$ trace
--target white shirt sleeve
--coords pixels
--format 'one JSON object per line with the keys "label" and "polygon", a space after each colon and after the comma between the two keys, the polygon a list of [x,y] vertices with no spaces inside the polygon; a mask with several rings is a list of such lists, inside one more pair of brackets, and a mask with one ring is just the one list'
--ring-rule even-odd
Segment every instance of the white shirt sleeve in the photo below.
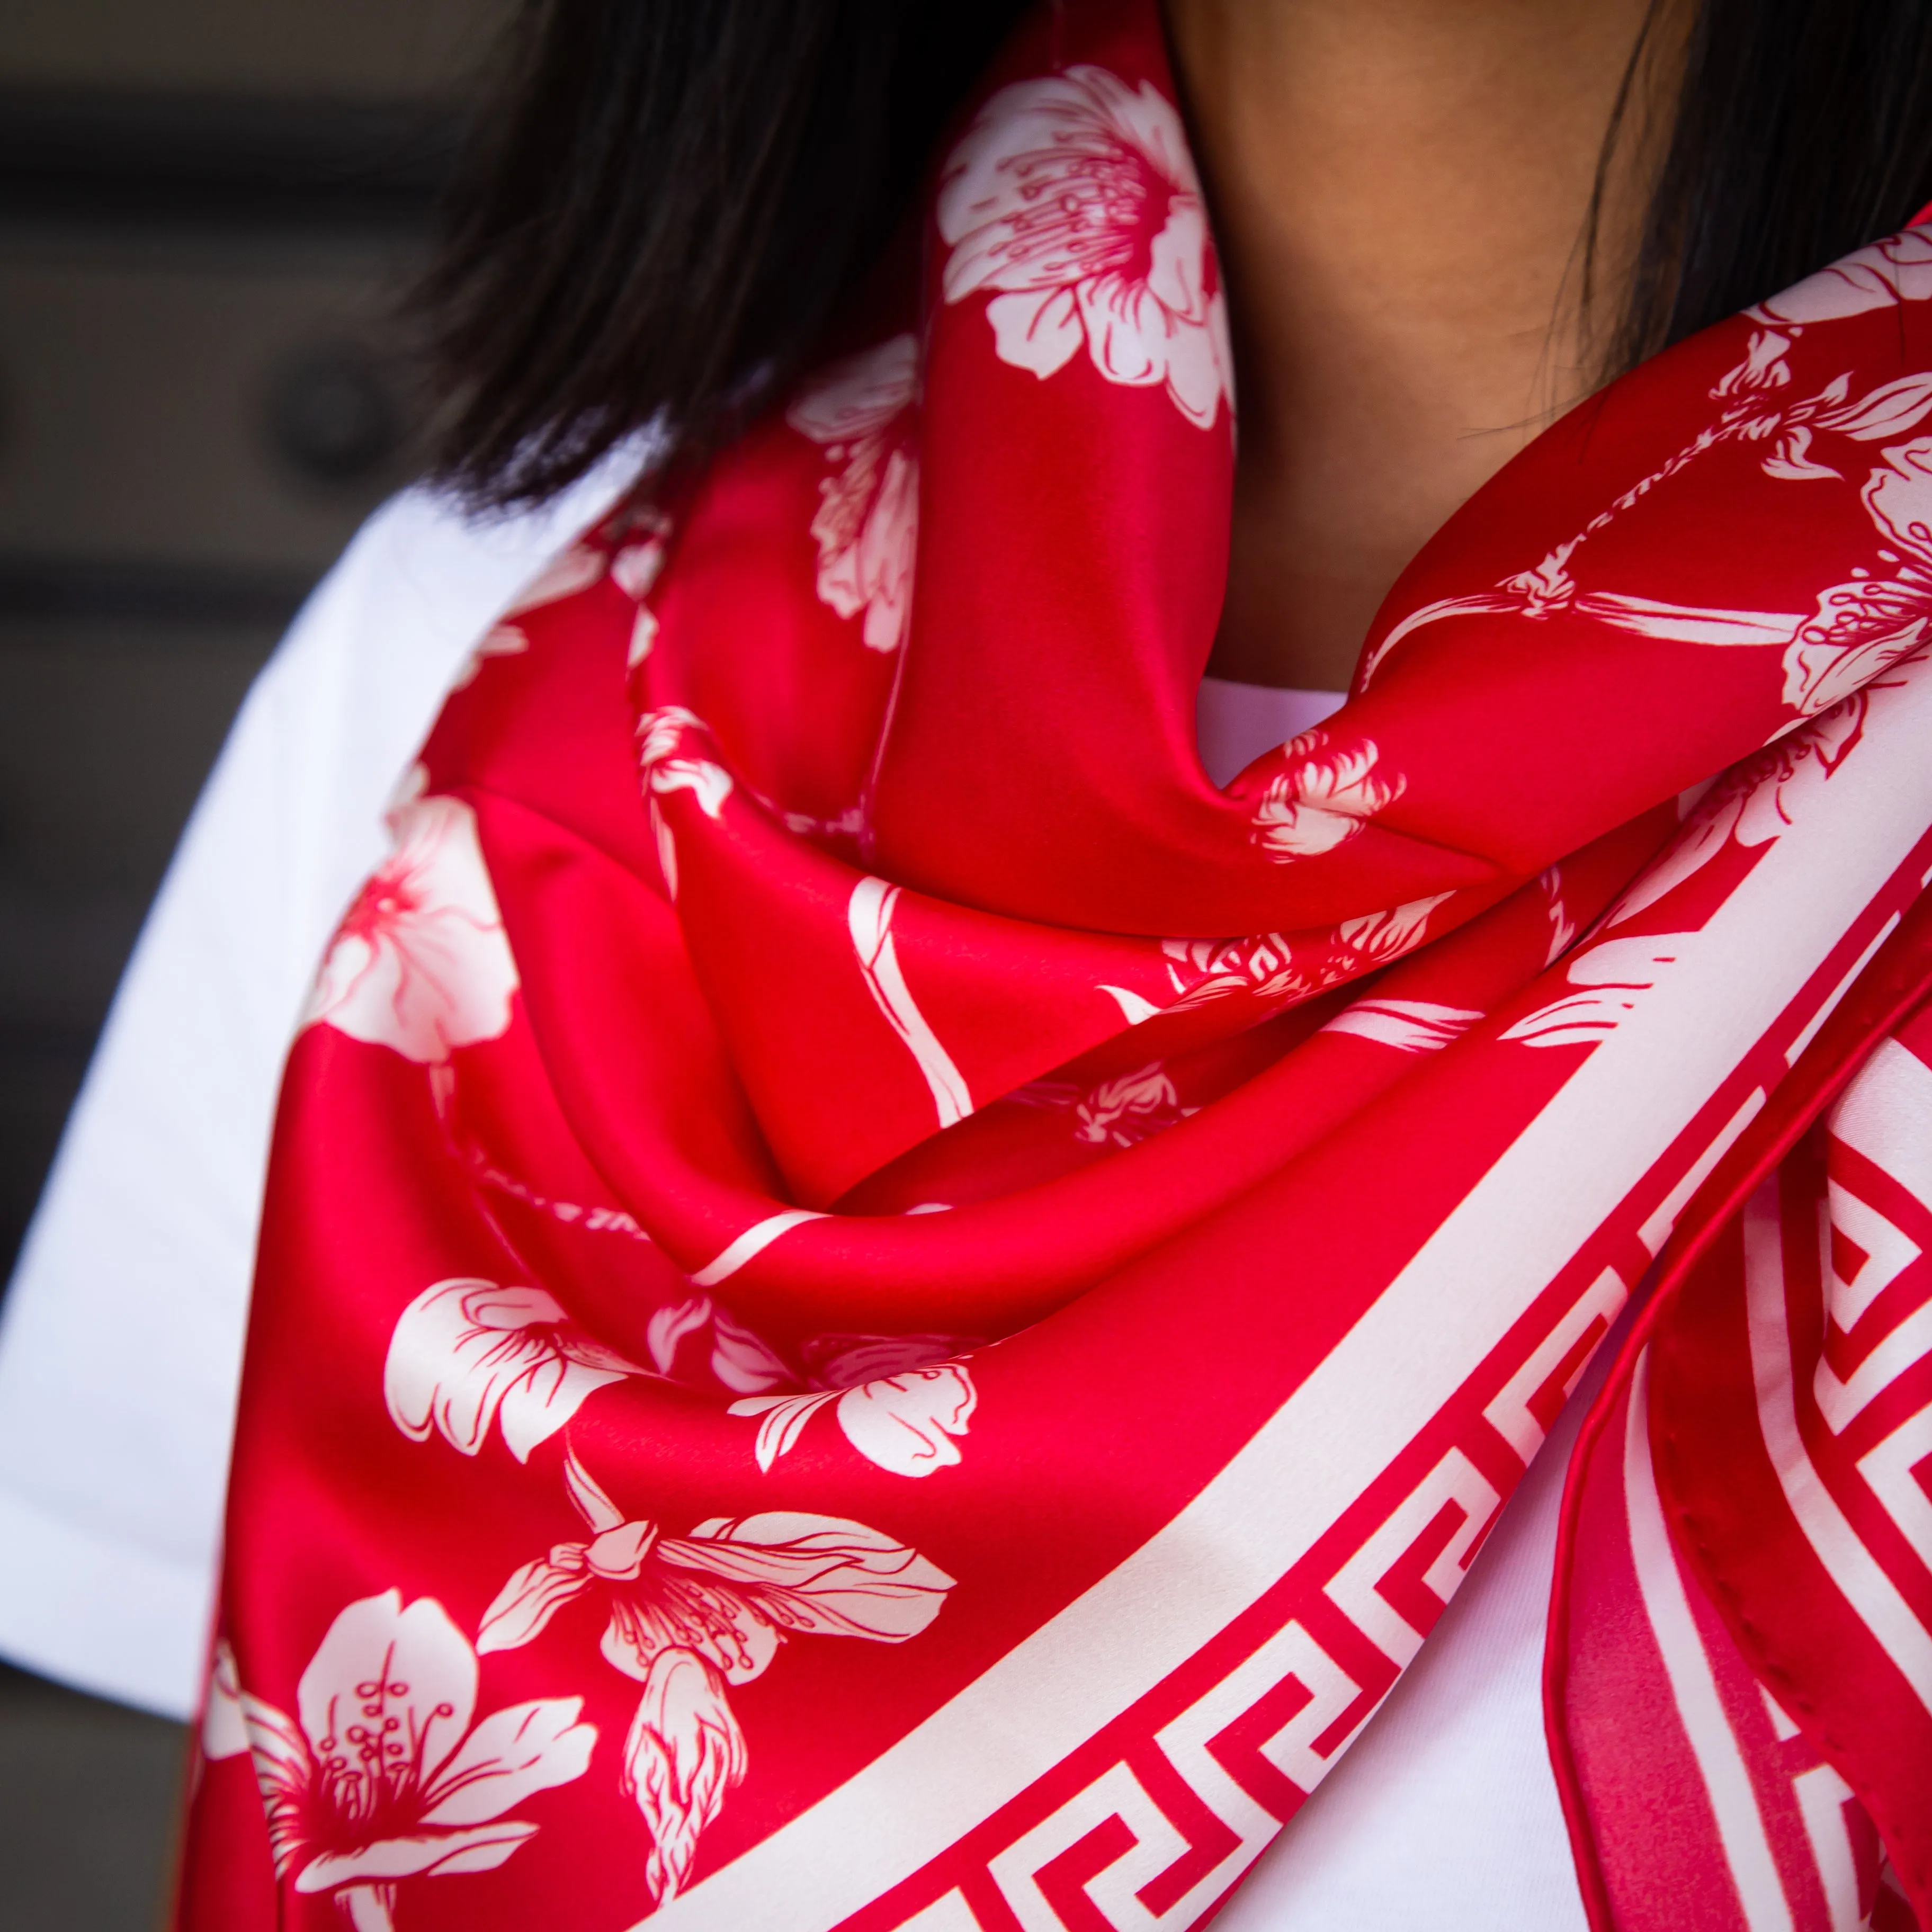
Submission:
{"label": "white shirt sleeve", "polygon": [[282,1064],[318,959],[342,908],[385,849],[381,814],[468,648],[521,584],[636,472],[637,452],[620,454],[542,512],[475,522],[427,490],[405,492],[374,515],[308,601],[243,703],[133,952],[0,1312],[0,1654],[87,1690],[179,1718],[194,1707],[208,1632],[238,1366],[271,1126]]}

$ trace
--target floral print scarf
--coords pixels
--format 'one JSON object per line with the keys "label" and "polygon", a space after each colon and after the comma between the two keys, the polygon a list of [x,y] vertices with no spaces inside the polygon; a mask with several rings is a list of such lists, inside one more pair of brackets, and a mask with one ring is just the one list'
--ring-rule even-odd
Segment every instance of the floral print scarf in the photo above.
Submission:
{"label": "floral print scarf", "polygon": [[1388,597],[1344,708],[1216,790],[1197,762],[1191,723],[1226,575],[1235,418],[1223,296],[1153,5],[1068,0],[1021,34],[940,154],[921,237],[830,357],[694,485],[620,509],[567,549],[479,644],[392,811],[394,850],[343,921],[290,1060],[274,1151],[179,1922],[183,1928],[870,1932],[1188,1928],[1212,1915],[1337,1761],[1422,1646],[1599,1344],[1642,1301],[1571,1466],[1548,1655],[1550,1734],[1592,1924],[1616,1930],[1932,1925],[1932,230],[1909,229],[1656,358],[1549,429],[1448,523]]}

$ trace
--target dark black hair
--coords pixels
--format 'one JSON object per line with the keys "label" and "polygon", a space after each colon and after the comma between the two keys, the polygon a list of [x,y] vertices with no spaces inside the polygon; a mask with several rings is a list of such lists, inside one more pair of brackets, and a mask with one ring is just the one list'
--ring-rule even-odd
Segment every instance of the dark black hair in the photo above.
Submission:
{"label": "dark black hair", "polygon": [[[1677,105],[1620,313],[1603,332],[1606,376],[1778,291],[1862,244],[1899,229],[1932,200],[1932,0],[1694,0]],[[1670,8],[1653,2],[1610,132],[1613,141],[1630,104],[1634,76],[1669,20]]]}
{"label": "dark black hair", "polygon": [[[510,505],[554,494],[627,435],[656,421],[674,445],[699,455],[728,438],[773,384],[802,362],[908,206],[942,128],[1031,0],[523,0],[448,207],[447,240],[419,290],[431,389],[442,410],[436,472],[475,501]],[[1682,86],[1627,293],[1600,335],[1607,376],[1899,226],[1932,197],[1932,0],[1677,0],[1693,8]],[[1625,135],[1635,77],[1675,18],[1670,0],[1654,0],[1608,143]]]}

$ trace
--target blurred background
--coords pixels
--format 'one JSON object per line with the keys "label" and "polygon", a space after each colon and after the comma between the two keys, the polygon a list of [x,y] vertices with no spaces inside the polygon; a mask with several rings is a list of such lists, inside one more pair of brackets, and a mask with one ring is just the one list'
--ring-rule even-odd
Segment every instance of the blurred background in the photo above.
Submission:
{"label": "blurred background", "polygon": [[[304,593],[371,507],[411,475],[416,426],[393,308],[420,250],[474,76],[508,0],[10,0],[0,10],[0,1278],[10,1266],[128,948],[235,707]],[[182,1744],[177,1727],[0,1669],[0,1926],[8,1932],[136,1932],[160,1912]]]}

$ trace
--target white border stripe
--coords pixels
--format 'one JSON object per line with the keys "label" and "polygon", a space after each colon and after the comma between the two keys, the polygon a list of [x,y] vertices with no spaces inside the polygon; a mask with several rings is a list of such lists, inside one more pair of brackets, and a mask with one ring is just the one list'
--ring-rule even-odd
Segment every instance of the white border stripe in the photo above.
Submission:
{"label": "white border stripe", "polygon": [[1764,1444],[1792,1514],[1829,1577],[1928,1710],[1932,1713],[1932,1635],[1867,1548],[1821,1479],[1798,1432],[1787,1323],[1781,1229],[1774,1178],[1760,1189],[1746,1209],[1743,1229],[1749,1339],[1760,1424]]}
{"label": "white border stripe", "polygon": [[1196,1498],[1130,1557],[846,1784],[634,1929],[635,1932],[729,1932],[770,1920],[772,1899],[786,1900],[785,1932],[826,1932],[944,1852],[1186,1661],[1282,1576],[1442,1408],[1739,1065],[1880,892],[1932,822],[1932,667],[1916,667],[1898,683],[1872,692],[1864,735],[1806,812],[1783,834],[1646,998],[1640,1017],[1610,1033],[1318,1368]]}
{"label": "white border stripe", "polygon": [[1750,1932],[1792,1932],[1794,1921],[1740,1747],[1726,1716],[1677,1565],[1655,1485],[1648,1428],[1648,1358],[1647,1348],[1640,1358],[1628,1394],[1624,1460],[1624,1482],[1630,1549],[1646,1614],[1715,1820],[1719,1840]]}
{"label": "white border stripe", "polygon": [[730,1276],[784,1233],[804,1222],[828,1217],[813,1210],[793,1210],[772,1215],[747,1228],[726,1246],[712,1262],[688,1277],[694,1286],[708,1288]]}

